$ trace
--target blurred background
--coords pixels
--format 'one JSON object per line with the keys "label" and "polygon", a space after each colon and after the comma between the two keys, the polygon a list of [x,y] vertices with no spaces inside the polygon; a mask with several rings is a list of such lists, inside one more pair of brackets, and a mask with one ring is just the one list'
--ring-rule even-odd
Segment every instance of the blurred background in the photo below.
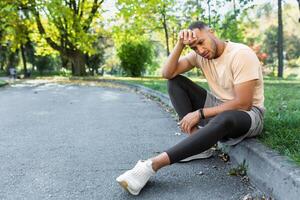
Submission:
{"label": "blurred background", "polygon": [[[225,40],[244,43],[251,47],[256,53],[263,65],[265,77],[282,77],[288,79],[298,79],[300,75],[300,0],[186,0],[79,0],[0,0],[0,75],[7,76],[14,70],[21,77],[50,75],[73,76],[130,76],[134,77],[145,76],[160,76],[160,68],[176,43],[179,30],[186,28],[192,21],[199,20],[206,22],[211,28],[215,29],[218,36]],[[202,73],[196,69],[187,73],[191,76],[198,76]]]}

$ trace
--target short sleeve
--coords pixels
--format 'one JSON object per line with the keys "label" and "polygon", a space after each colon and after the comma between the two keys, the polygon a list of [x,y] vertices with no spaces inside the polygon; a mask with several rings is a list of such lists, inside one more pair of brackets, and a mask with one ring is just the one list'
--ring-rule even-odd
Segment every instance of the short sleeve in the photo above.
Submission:
{"label": "short sleeve", "polygon": [[181,58],[181,59],[185,59],[193,66],[197,66],[197,54],[193,51],[189,53]]}
{"label": "short sleeve", "polygon": [[250,49],[243,49],[238,52],[235,56],[233,60],[232,66],[233,74],[233,82],[234,84],[238,84],[252,80],[255,80],[260,78],[261,65],[255,53]]}

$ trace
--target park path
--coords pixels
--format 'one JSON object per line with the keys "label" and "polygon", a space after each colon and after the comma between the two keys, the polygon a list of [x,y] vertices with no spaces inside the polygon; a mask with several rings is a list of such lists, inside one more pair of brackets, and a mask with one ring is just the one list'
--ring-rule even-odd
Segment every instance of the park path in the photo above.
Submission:
{"label": "park path", "polygon": [[[129,90],[90,86],[62,85],[54,83],[39,84],[32,82],[0,88],[0,199],[28,199],[32,200],[49,199],[95,199],[106,200],[133,199],[130,195],[123,191],[115,181],[116,177],[127,169],[133,167],[138,159],[144,159],[154,155],[177,143],[186,136],[176,134],[177,130],[174,119],[156,103],[144,97]],[[170,167],[163,169],[151,180],[136,199],[170,199],[174,200],[185,199],[237,200],[248,194],[261,194],[258,190],[247,183],[242,182],[240,178],[227,175],[229,169],[233,167],[230,163],[224,163],[216,154],[213,158],[184,164],[175,164]]]}

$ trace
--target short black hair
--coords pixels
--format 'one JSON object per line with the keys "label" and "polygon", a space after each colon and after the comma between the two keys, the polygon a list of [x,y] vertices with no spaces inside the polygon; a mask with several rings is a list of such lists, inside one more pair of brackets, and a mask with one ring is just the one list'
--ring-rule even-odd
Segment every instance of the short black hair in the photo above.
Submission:
{"label": "short black hair", "polygon": [[204,28],[209,28],[209,26],[205,23],[201,21],[194,21],[196,22],[192,22],[189,26],[189,29],[192,30],[197,28],[201,30],[206,29]]}

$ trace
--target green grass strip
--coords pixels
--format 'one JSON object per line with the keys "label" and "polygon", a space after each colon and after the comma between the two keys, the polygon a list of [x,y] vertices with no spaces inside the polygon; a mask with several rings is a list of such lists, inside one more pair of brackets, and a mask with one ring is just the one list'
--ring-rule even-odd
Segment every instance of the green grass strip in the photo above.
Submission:
{"label": "green grass strip", "polygon": [[0,87],[4,86],[8,83],[2,80],[0,80]]}

